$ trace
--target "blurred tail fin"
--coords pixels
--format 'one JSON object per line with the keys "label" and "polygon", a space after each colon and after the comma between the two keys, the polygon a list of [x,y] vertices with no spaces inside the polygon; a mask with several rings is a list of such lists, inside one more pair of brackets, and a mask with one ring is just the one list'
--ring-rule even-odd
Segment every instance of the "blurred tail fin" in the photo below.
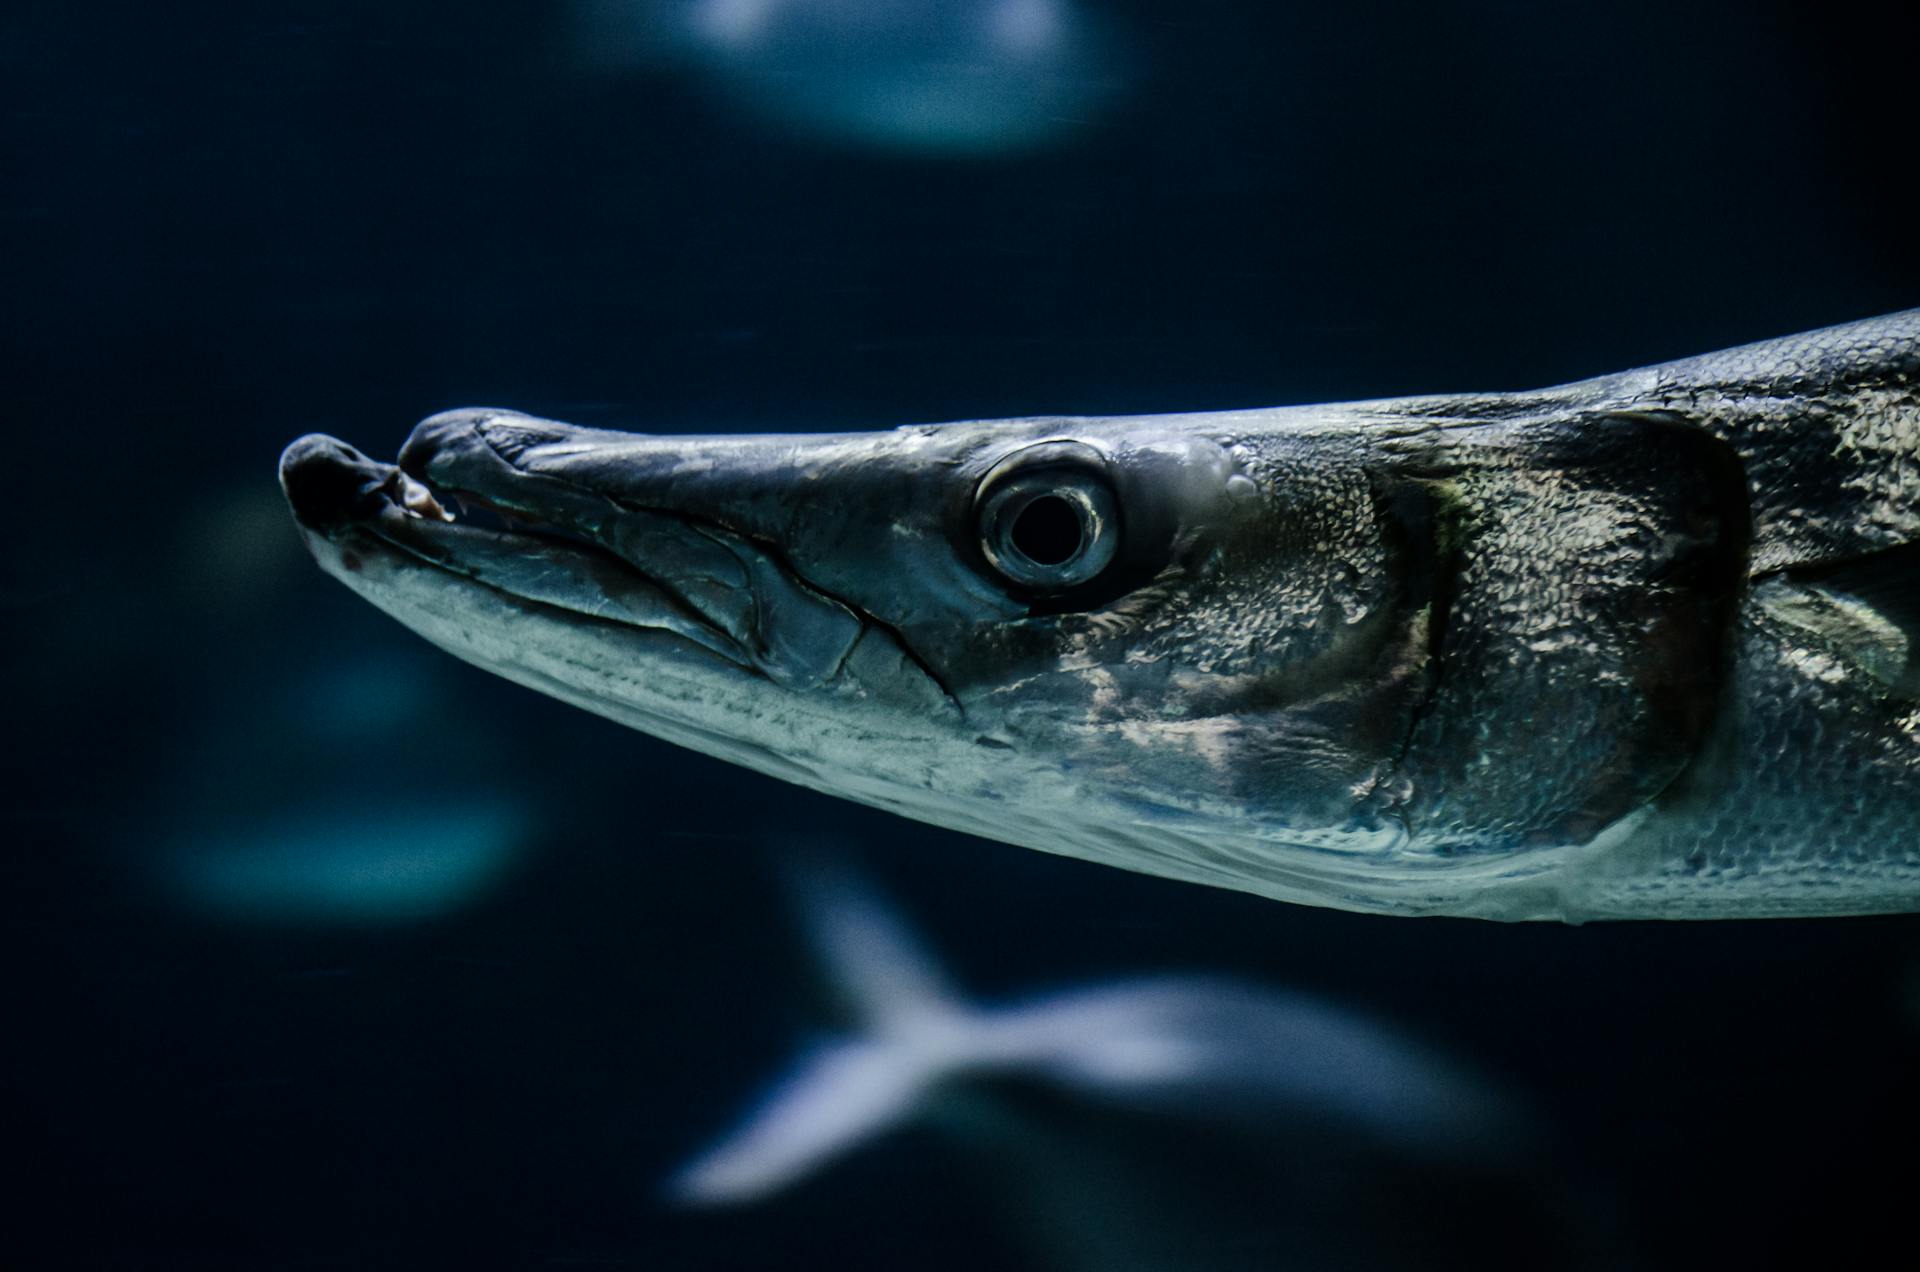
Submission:
{"label": "blurred tail fin", "polygon": [[890,907],[850,869],[836,862],[814,859],[793,870],[788,881],[818,966],[834,993],[862,1030],[884,1035],[913,1030],[937,1018],[952,1018],[966,1013],[956,989],[932,955]]}
{"label": "blurred tail fin", "polygon": [[888,1131],[906,1119],[941,1068],[899,1044],[860,1040],[828,1047],[805,1058],[734,1131],[678,1172],[669,1182],[669,1195],[675,1200],[692,1205],[722,1205],[749,1202],[780,1191],[858,1144]]}
{"label": "blurred tail fin", "polygon": [[670,1180],[670,1196],[686,1204],[713,1205],[747,1202],[777,1192],[844,1152],[905,1122],[937,1082],[967,1064],[973,1053],[967,1011],[929,953],[883,903],[844,868],[815,861],[792,873],[790,884],[822,970],[855,1017],[861,1035],[811,1051],[732,1132]]}

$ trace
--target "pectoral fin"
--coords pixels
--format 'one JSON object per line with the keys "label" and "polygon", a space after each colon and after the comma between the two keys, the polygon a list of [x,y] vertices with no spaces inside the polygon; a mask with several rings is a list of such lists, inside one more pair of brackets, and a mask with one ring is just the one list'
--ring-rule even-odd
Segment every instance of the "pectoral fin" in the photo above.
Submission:
{"label": "pectoral fin", "polygon": [[1895,691],[1909,697],[1920,693],[1920,543],[1910,543],[1844,562],[1788,572],[1789,578],[1866,608],[1871,614],[1858,615],[1851,638],[1859,661],[1878,673]]}

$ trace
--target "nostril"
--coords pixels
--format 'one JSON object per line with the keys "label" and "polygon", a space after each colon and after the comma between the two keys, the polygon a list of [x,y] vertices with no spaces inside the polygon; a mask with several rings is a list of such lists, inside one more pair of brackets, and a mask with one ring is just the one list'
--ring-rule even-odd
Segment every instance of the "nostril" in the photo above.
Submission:
{"label": "nostril", "polygon": [[279,467],[281,485],[294,514],[301,523],[318,530],[376,514],[386,501],[380,490],[392,468],[372,460],[349,445],[322,434],[312,434],[296,439],[282,454]]}

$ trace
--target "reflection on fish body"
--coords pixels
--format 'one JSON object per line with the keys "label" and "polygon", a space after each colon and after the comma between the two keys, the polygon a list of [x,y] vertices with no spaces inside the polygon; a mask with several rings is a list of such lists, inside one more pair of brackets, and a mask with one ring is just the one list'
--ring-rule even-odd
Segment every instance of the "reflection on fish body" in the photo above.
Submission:
{"label": "reflection on fish body", "polygon": [[[497,409],[448,412],[421,423],[393,467],[324,436],[300,439],[282,457],[282,484],[321,566],[410,627],[469,661],[645,731],[787,779],[952,828],[1149,872],[1350,910],[1501,918],[1707,917],[1884,912],[1920,907],[1920,398],[1920,310],[1548,390],[1157,417],[1020,419],[843,435],[656,437],[586,429]],[[451,499],[512,514],[507,531],[442,512]]]}

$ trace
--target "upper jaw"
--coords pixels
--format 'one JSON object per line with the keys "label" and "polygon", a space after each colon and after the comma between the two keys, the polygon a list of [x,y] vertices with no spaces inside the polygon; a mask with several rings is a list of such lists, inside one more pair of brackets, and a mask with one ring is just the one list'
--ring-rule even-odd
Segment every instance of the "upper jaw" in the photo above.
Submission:
{"label": "upper jaw", "polygon": [[[851,609],[800,582],[766,549],[724,529],[668,512],[628,507],[601,493],[522,468],[508,457],[532,445],[590,448],[628,435],[599,433],[505,411],[471,410],[438,414],[417,425],[395,464],[381,463],[330,437],[311,435],[295,441],[282,455],[279,475],[290,506],[322,566],[358,589],[358,552],[400,553],[447,575],[568,615],[671,633],[723,660],[789,687],[814,686],[834,677],[861,634],[863,622]],[[524,518],[533,525],[496,528],[457,518],[447,506],[505,512],[510,525]]]}

